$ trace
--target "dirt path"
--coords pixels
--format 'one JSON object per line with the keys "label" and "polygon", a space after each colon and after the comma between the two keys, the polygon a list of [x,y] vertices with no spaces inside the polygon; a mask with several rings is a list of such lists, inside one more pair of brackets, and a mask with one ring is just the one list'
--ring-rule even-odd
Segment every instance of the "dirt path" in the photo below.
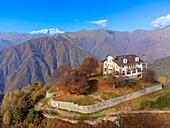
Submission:
{"label": "dirt path", "polygon": [[36,110],[39,111],[47,111],[45,110],[50,111],[52,111],[58,113],[60,117],[68,118],[66,117],[73,118],[78,117],[81,115],[74,112],[66,111],[55,108],[51,108],[46,105],[42,106],[41,102],[40,104],[39,102],[35,107]]}
{"label": "dirt path", "polygon": [[156,113],[154,114],[161,113],[159,114],[164,113],[169,113],[170,115],[170,110],[162,110],[164,111],[158,110],[151,110],[135,111],[119,110],[119,111],[116,109],[112,107],[112,108],[107,109],[100,112],[89,114],[83,114],[75,112],[68,111],[62,110],[55,108],[51,108],[46,105],[42,106],[41,102],[40,104],[39,102],[35,107],[36,110],[47,111],[52,111],[57,113],[60,117],[72,119],[73,118],[75,119],[80,117],[81,116],[97,117],[101,117],[115,115],[122,114],[120,115],[124,114],[122,115],[131,114],[140,114],[140,113],[142,114],[147,113],[145,114],[150,113],[150,114],[152,113]]}

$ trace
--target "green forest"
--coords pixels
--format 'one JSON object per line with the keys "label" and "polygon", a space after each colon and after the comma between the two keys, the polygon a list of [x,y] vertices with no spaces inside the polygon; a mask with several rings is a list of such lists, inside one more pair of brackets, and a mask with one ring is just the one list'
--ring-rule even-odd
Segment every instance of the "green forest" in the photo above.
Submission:
{"label": "green forest", "polygon": [[159,59],[154,61],[150,64],[148,66],[154,70],[155,70],[155,71],[157,75],[158,80],[161,76],[166,77],[167,80],[170,80],[170,56],[166,57],[162,59]]}

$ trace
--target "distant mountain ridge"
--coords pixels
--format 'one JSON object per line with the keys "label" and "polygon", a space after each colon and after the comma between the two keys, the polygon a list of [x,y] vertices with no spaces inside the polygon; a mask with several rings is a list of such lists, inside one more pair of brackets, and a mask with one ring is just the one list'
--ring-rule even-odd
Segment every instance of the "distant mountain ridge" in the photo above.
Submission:
{"label": "distant mountain ridge", "polygon": [[63,41],[58,41],[53,38],[49,37],[44,37],[36,39],[32,40],[29,40],[25,42],[0,51],[0,92],[6,92],[17,89],[17,88],[21,89],[23,87],[38,81],[42,82],[43,84],[49,81],[50,76],[51,74],[57,66],[62,64],[63,63],[69,63],[71,64],[73,68],[78,67],[81,63],[83,59],[90,56],[90,54],[74,46]]}
{"label": "distant mountain ridge", "polygon": [[63,40],[80,48],[98,57],[99,58],[104,59],[106,55],[111,54],[118,55],[129,54],[133,53],[137,55],[147,62],[151,62],[154,60],[165,57],[169,55],[170,55],[170,27],[167,27],[162,29],[146,30],[138,30],[131,32],[124,32],[108,30],[104,29],[92,30],[83,30],[76,32],[66,32],[61,34],[57,34],[53,36],[51,36],[58,40]]}
{"label": "distant mountain ridge", "polygon": [[[82,60],[89,56],[93,56],[98,58],[100,60],[104,59],[106,55],[111,54],[117,55],[128,54],[132,53],[137,55],[147,62],[151,62],[154,60],[165,57],[170,55],[170,26],[162,29],[146,30],[138,30],[131,32],[125,32],[113,31],[104,29],[92,30],[83,30],[76,32],[67,32],[60,34],[53,35],[52,37],[47,36],[31,40],[27,40],[26,42],[16,45],[0,51],[0,92],[7,92],[18,88],[20,89],[25,86],[34,82],[40,81],[45,84],[49,81],[50,76],[54,69],[63,63],[70,63],[73,67],[77,67],[81,64]],[[15,41],[19,42],[27,38],[18,38],[18,35]],[[25,37],[21,35],[21,37],[34,38],[27,33]],[[3,36],[3,40],[7,39],[8,36]],[[37,37],[37,35],[34,36]]]}
{"label": "distant mountain ridge", "polygon": [[42,34],[53,35],[59,33],[63,33],[65,32],[61,31],[57,28],[52,28],[48,29],[43,29],[35,31],[35,30],[29,33],[34,34]]}
{"label": "distant mountain ridge", "polygon": [[5,49],[5,48],[13,46],[15,43],[7,40],[1,40],[0,38],[0,50]]}
{"label": "distant mountain ridge", "polygon": [[19,33],[13,32],[15,33],[5,32],[0,32],[0,50],[7,48],[16,44],[18,44],[24,42],[28,40],[30,40],[46,36],[48,35],[40,34],[33,34],[23,33]]}
{"label": "distant mountain ridge", "polygon": [[166,77],[167,80],[170,80],[170,56],[160,59],[154,61],[148,65],[149,67],[155,70],[157,74],[157,76],[158,80],[161,76]]}

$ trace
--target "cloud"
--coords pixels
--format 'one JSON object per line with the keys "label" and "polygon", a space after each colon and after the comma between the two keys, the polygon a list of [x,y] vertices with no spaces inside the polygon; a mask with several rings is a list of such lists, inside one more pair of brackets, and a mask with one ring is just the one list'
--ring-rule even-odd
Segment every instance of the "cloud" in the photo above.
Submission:
{"label": "cloud", "polygon": [[168,16],[163,16],[158,18],[150,24],[153,26],[156,27],[167,25],[170,25],[170,14],[166,15]]}
{"label": "cloud", "polygon": [[48,29],[43,29],[36,31],[29,32],[32,34],[46,34],[51,35],[59,33],[63,33],[65,32],[61,31],[57,28],[52,28]]}
{"label": "cloud", "polygon": [[107,25],[107,19],[103,20],[93,21],[91,21],[89,23],[98,25],[104,27],[108,26]]}

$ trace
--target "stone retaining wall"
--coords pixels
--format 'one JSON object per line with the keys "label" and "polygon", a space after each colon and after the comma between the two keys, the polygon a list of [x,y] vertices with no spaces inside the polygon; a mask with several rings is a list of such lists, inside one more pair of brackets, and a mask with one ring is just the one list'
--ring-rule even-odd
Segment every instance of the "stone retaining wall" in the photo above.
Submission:
{"label": "stone retaining wall", "polygon": [[56,107],[56,106],[61,109],[65,109],[69,111],[74,111],[82,113],[94,113],[101,110],[105,109],[109,107],[111,107],[115,105],[117,105],[123,102],[134,99],[147,94],[150,93],[157,91],[162,89],[162,85],[160,83],[159,85],[155,85],[151,87],[145,88],[141,90],[128,94],[115,98],[111,99],[101,102],[91,105],[82,106],[82,105],[75,104],[72,102],[55,101],[54,101],[52,97],[51,100],[51,105],[52,107]]}
{"label": "stone retaining wall", "polygon": [[49,90],[53,88],[55,85],[55,83],[51,88],[46,91],[46,98],[49,98],[55,96],[53,95],[60,93],[58,92],[49,93]]}
{"label": "stone retaining wall", "polygon": [[46,98],[48,98],[52,97],[59,92],[50,93],[46,92]]}

